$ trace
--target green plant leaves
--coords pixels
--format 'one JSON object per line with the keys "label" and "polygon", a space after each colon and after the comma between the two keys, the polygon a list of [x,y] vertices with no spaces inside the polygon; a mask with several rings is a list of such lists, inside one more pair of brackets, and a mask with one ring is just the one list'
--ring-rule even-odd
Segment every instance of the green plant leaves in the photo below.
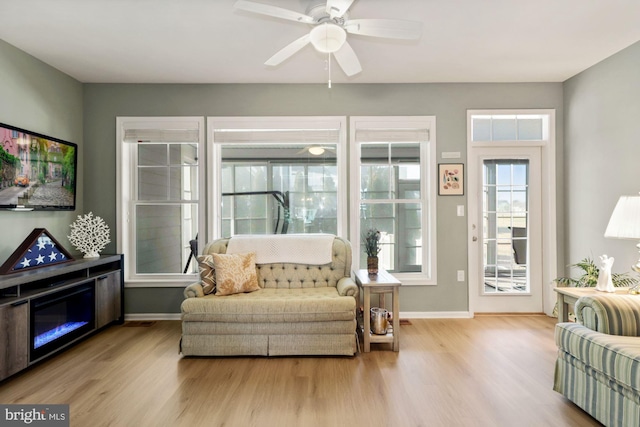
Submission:
{"label": "green plant leaves", "polygon": [[[587,257],[577,263],[570,265],[570,267],[578,269],[583,272],[581,276],[576,279],[569,277],[562,277],[555,279],[556,285],[567,287],[594,287],[597,285],[599,273],[599,269],[591,257]],[[630,276],[626,273],[612,273],[612,282],[615,287],[631,287],[638,283],[638,279],[634,277]]]}

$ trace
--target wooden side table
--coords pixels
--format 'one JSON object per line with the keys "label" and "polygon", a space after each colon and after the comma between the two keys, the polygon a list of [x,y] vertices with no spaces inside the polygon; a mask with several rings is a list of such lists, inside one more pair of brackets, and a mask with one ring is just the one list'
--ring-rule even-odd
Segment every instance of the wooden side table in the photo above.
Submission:
{"label": "wooden side table", "polygon": [[[364,347],[364,352],[370,352],[370,343],[392,343],[393,347],[393,351],[399,351],[400,311],[399,308],[399,288],[402,283],[385,270],[380,269],[376,276],[370,276],[366,269],[354,271],[356,284],[362,290],[364,307],[362,331]],[[389,292],[392,296],[392,327],[388,330],[386,335],[371,334],[370,316],[371,302],[370,303],[371,294],[379,294],[380,300],[380,305],[384,307],[385,300],[384,296]]]}
{"label": "wooden side table", "polygon": [[[558,322],[569,322],[568,314],[569,306],[573,307],[578,299],[582,296],[593,295],[599,293],[606,295],[610,293],[597,291],[592,287],[557,287],[553,289],[557,294],[557,300]],[[628,288],[616,288],[615,294],[628,294]]]}

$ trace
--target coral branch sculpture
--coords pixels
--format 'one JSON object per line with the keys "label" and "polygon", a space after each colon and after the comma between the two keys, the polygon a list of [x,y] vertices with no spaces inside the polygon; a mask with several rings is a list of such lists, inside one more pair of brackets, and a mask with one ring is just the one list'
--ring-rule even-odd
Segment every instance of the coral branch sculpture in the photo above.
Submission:
{"label": "coral branch sculpture", "polygon": [[70,225],[71,229],[71,234],[67,236],[72,245],[79,251],[85,254],[83,258],[95,258],[99,256],[99,252],[110,242],[110,232],[109,228],[101,217],[95,216],[91,212],[83,216],[78,215],[77,220]]}

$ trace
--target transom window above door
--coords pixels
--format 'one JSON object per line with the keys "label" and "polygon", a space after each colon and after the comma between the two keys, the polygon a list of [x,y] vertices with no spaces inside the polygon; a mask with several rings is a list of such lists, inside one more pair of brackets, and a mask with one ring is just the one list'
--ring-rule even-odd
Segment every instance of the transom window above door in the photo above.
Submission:
{"label": "transom window above door", "polygon": [[471,118],[470,122],[471,128],[471,142],[528,141],[540,141],[549,139],[549,114],[474,114]]}

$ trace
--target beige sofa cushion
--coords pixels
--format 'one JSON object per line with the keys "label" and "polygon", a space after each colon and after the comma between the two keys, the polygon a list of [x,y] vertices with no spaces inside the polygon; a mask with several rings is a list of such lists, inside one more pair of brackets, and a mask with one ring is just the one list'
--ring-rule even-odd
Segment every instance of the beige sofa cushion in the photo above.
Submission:
{"label": "beige sofa cushion", "polygon": [[255,253],[237,254],[217,254],[212,254],[215,268],[216,296],[221,296],[247,292],[252,292],[260,289],[257,278],[255,262]]}
{"label": "beige sofa cushion", "polygon": [[355,299],[350,296],[340,296],[335,287],[321,287],[319,288],[301,288],[297,289],[275,288],[261,289],[251,293],[242,293],[225,296],[208,295],[198,298],[188,298],[182,302],[182,320],[208,322],[212,321],[227,322],[309,322],[343,320],[352,320],[355,316]]}

